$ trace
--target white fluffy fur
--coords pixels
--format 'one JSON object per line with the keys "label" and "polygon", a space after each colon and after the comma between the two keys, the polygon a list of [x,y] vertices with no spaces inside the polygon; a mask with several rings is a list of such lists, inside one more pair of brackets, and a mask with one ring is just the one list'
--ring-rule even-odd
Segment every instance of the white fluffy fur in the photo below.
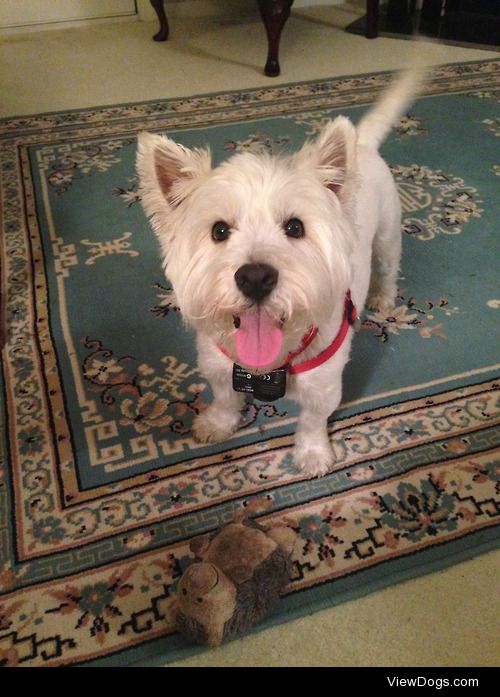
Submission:
{"label": "white fluffy fur", "polygon": [[[369,293],[369,305],[386,310],[394,304],[401,249],[399,198],[390,171],[376,150],[392,125],[408,106],[418,80],[417,73],[405,73],[355,128],[347,118],[339,117],[327,125],[315,142],[306,143],[295,155],[272,157],[267,154],[240,153],[212,169],[208,150],[189,150],[162,136],[143,133],[139,136],[138,167],[143,205],[160,242],[166,274],[172,284],[184,319],[196,330],[200,370],[210,382],[215,397],[211,406],[196,418],[193,429],[197,440],[209,443],[227,438],[237,429],[244,397],[232,390],[232,361],[218,349],[221,344],[234,357],[234,316],[246,311],[252,303],[239,291],[233,275],[244,263],[267,262],[280,272],[277,285],[265,302],[266,311],[283,324],[284,340],[282,351],[272,368],[280,365],[312,324],[320,328],[316,339],[298,361],[317,355],[336,335],[342,320],[345,291],[350,288],[355,305],[361,314]],[[288,377],[287,395],[301,405],[295,439],[295,464],[309,476],[321,476],[335,463],[326,428],[327,419],[340,403],[342,391],[342,371],[349,358],[352,330],[337,355],[311,371]],[[285,235],[282,225],[291,218],[299,218],[305,226],[305,237],[296,240]],[[213,223],[222,220],[230,224],[231,234],[227,241],[215,243],[210,236]]]}

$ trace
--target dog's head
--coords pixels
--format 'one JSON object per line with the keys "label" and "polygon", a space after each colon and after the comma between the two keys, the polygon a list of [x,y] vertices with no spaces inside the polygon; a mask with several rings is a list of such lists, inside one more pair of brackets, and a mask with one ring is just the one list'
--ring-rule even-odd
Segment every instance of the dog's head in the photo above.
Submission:
{"label": "dog's head", "polygon": [[247,368],[260,369],[279,365],[311,326],[322,326],[342,300],[350,282],[350,255],[355,232],[352,220],[353,192],[356,180],[356,132],[348,119],[339,117],[327,125],[316,141],[306,144],[294,155],[271,156],[263,152],[237,154],[213,169],[209,151],[188,149],[166,137],[144,133],[139,136],[138,165],[142,202],[161,244],[166,275],[173,285],[182,315],[188,323],[224,347],[236,361]]}

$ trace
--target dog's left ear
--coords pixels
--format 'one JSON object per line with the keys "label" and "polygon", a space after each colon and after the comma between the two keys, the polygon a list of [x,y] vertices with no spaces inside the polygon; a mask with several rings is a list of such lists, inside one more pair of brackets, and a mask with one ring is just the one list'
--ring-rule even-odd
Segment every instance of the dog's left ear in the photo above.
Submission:
{"label": "dog's left ear", "polygon": [[177,143],[165,136],[143,132],[138,135],[137,165],[142,203],[147,214],[151,217],[164,215],[180,204],[203,180],[211,170],[211,158],[208,150],[190,149]]}
{"label": "dog's left ear", "polygon": [[347,117],[339,116],[325,126],[317,139],[311,143],[307,143],[298,154],[300,160],[307,163],[315,168],[324,184],[342,201],[349,195],[351,182],[354,178],[356,170],[356,147],[357,137],[355,127]]}

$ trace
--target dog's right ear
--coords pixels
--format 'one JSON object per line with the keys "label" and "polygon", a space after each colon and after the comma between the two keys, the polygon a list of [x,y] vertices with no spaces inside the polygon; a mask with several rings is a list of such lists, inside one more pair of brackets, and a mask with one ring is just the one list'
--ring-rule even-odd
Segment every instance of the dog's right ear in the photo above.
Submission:
{"label": "dog's right ear", "polygon": [[176,143],[168,137],[143,132],[138,135],[137,168],[139,179],[139,186],[142,203],[147,215],[151,217],[167,213],[178,205],[204,180],[211,170],[211,159],[209,150],[190,149]]}
{"label": "dog's right ear", "polygon": [[338,116],[324,127],[315,141],[304,145],[297,155],[299,163],[306,163],[313,166],[322,181],[339,199],[343,204],[350,199],[356,176],[356,145],[357,137],[355,128],[348,118],[342,116]]}

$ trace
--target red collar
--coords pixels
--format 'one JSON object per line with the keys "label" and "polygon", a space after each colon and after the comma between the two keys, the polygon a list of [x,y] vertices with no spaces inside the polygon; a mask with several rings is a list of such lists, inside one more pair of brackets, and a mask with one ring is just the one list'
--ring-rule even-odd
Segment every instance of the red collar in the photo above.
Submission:
{"label": "red collar", "polygon": [[[358,320],[358,314],[355,306],[352,301],[350,289],[345,294],[343,320],[338,333],[329,346],[328,346],[315,357],[297,364],[291,365],[291,361],[303,352],[312,342],[316,337],[318,333],[318,327],[311,327],[309,331],[303,337],[301,343],[297,349],[289,354],[285,362],[279,368],[287,368],[289,374],[293,375],[309,371],[321,365],[331,358],[341,347],[351,326]],[[231,358],[223,347],[219,346],[219,349],[229,358]]]}
{"label": "red collar", "polygon": [[289,355],[284,365],[288,365],[288,373],[293,375],[309,371],[321,365],[330,359],[339,350],[343,343],[351,326],[358,320],[358,314],[356,308],[352,302],[350,290],[345,294],[343,320],[338,333],[329,346],[328,346],[315,357],[297,364],[290,365],[290,362],[308,346],[316,336],[318,331],[317,327],[313,327],[303,339],[298,350]]}

